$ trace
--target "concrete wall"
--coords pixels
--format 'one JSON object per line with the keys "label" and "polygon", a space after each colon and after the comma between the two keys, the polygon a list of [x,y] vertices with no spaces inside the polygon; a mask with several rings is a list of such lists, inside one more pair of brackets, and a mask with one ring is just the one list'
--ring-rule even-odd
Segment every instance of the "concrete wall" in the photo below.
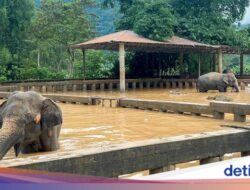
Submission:
{"label": "concrete wall", "polygon": [[120,99],[119,101],[119,105],[120,107],[139,108],[137,109],[153,110],[166,111],[164,112],[170,111],[179,113],[183,113],[202,114],[211,115],[213,114],[213,110],[211,109],[209,105],[203,104],[194,103],[182,102],[167,101],[149,100],[129,99]]}
{"label": "concrete wall", "polygon": [[128,99],[120,99],[119,102],[119,106],[122,107],[133,108],[147,110],[156,110],[165,112],[170,111],[177,113],[189,113],[193,115],[212,115],[214,118],[219,119],[224,119],[225,112],[226,113],[230,113],[234,114],[234,120],[238,122],[245,122],[246,120],[246,115],[250,115],[250,104],[240,103],[235,103],[221,102],[215,101],[210,103],[209,105],[205,104],[183,102],[166,101],[150,100]]}
{"label": "concrete wall", "polygon": [[[91,105],[100,105],[98,104],[104,105],[104,101],[106,100],[110,101],[110,107],[112,107],[112,101],[116,101],[115,106],[127,108],[132,108],[136,109],[149,110],[167,112],[173,112],[181,114],[187,113],[198,116],[201,115],[210,115],[217,119],[224,119],[225,113],[230,113],[234,114],[234,121],[241,122],[246,122],[246,116],[250,114],[250,104],[243,103],[239,103],[217,102],[219,101],[210,102],[210,104],[204,104],[184,102],[164,101],[152,100],[130,99],[124,99],[100,97],[87,97],[77,96],[55,95],[43,95],[57,102],[68,103],[77,103]],[[0,98],[6,99],[10,93],[4,92],[0,92]]]}
{"label": "concrete wall", "polygon": [[116,177],[120,175],[147,170],[154,170],[163,167],[196,160],[202,160],[215,157],[222,157],[225,153],[246,152],[250,150],[250,132],[246,130],[240,130],[232,129],[193,135],[174,137],[158,140],[150,140],[139,142],[135,142],[122,145],[116,145],[102,149],[78,150],[62,157],[58,158],[57,154],[51,155],[46,160],[33,160],[32,163],[27,163],[6,161],[2,160],[0,163],[0,167],[11,167],[27,169],[44,170],[54,172],[62,172],[87,175],[112,177]]}
{"label": "concrete wall", "polygon": [[[21,82],[17,83],[13,82],[4,83],[4,82],[0,83],[0,91],[8,91],[10,92],[16,90],[33,90],[44,93],[49,92],[65,91],[64,92],[70,91],[103,90],[112,90],[119,89],[119,80],[68,80],[66,81],[52,81],[42,82],[44,81],[36,82]],[[188,88],[195,87],[195,80],[191,79],[163,79],[156,78],[152,79],[126,79],[126,89],[133,89],[154,88]]]}

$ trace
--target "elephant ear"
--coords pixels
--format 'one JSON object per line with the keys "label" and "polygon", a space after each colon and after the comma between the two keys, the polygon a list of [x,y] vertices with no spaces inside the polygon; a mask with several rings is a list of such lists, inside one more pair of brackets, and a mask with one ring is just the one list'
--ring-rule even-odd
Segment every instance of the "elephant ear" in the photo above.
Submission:
{"label": "elephant ear", "polygon": [[43,130],[52,128],[53,127],[57,125],[63,124],[62,123],[62,114],[61,109],[57,106],[55,102],[50,99],[46,99],[42,102],[41,119],[41,126]]}
{"label": "elephant ear", "polygon": [[224,76],[223,78],[223,82],[224,82],[228,85],[229,84],[228,77],[229,76]]}
{"label": "elephant ear", "polygon": [[7,101],[4,101],[0,106],[0,128],[2,128],[3,121],[2,112],[6,106]]}

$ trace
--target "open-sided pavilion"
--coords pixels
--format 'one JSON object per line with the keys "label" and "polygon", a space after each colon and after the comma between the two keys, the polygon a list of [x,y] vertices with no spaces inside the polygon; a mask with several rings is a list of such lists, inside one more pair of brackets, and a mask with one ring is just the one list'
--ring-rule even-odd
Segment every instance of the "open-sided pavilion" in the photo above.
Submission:
{"label": "open-sided pavilion", "polygon": [[[120,80],[120,91],[123,92],[125,91],[125,51],[138,52],[147,52],[154,53],[152,52],[165,53],[179,53],[179,58],[180,64],[183,64],[183,57],[184,53],[209,53],[214,55],[213,68],[215,68],[216,63],[218,66],[218,72],[222,72],[223,69],[222,64],[223,54],[240,54],[240,67],[241,75],[243,75],[243,53],[240,49],[227,46],[217,46],[195,42],[190,40],[174,36],[171,38],[164,41],[157,41],[145,38],[133,32],[128,30],[122,31],[99,37],[93,39],[88,41],[70,46],[70,48],[75,49],[82,49],[83,55],[83,61],[85,66],[85,51],[88,49],[100,50],[104,50],[119,51]],[[200,58],[198,64],[198,75],[200,75]]]}

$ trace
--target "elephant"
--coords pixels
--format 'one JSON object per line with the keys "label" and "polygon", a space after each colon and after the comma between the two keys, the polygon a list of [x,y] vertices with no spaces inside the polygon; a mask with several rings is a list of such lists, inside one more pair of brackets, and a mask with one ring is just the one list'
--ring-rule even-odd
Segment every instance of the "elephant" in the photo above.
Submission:
{"label": "elephant", "polygon": [[25,153],[43,152],[50,151],[54,151],[58,149],[59,145],[58,140],[63,120],[62,117],[62,112],[59,106],[54,102],[50,99],[44,97],[37,93],[33,91],[23,92],[18,91],[11,93],[7,100],[2,103],[0,107],[0,160],[4,157],[7,152],[14,146],[15,155],[18,156],[20,152]]}
{"label": "elephant", "polygon": [[227,91],[227,87],[232,87],[236,92],[240,92],[239,85],[238,87],[238,82],[234,74],[232,73],[223,74],[215,72],[211,72],[201,76],[198,79],[197,90],[200,92],[206,92],[209,90],[219,90],[219,92],[225,92]]}

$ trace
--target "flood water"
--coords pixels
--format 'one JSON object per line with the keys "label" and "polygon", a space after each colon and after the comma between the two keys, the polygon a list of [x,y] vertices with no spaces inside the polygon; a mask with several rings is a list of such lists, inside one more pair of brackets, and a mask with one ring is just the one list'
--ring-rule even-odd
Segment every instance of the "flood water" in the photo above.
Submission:
{"label": "flood water", "polygon": [[103,97],[122,98],[148,99],[151,100],[162,100],[171,101],[188,102],[207,103],[210,101],[206,99],[210,96],[223,95],[233,99],[234,102],[239,102],[250,103],[250,88],[246,88],[246,90],[239,92],[241,93],[229,92],[230,90],[229,88],[227,93],[218,93],[218,91],[210,91],[207,93],[197,93],[196,89],[175,89],[177,90],[169,89],[153,89],[133,90],[129,90],[125,93],[120,93],[117,91],[102,91],[76,92],[70,92],[64,93],[60,92],[60,94],[78,96],[99,96]]}
{"label": "flood water", "polygon": [[[22,163],[28,163],[37,160],[46,160],[52,156],[55,157],[60,158],[60,156],[71,155],[72,152],[79,150],[86,150],[94,148],[101,149],[116,145],[150,139],[158,139],[175,136],[221,130],[225,130],[220,125],[250,125],[250,118],[247,119],[247,123],[239,123],[233,122],[232,115],[227,115],[225,120],[217,120],[207,117],[200,117],[187,115],[183,115],[153,111],[138,110],[126,108],[113,108],[97,106],[92,106],[69,104],[59,104],[63,112],[64,121],[61,132],[60,139],[60,150],[53,152],[22,155],[22,154],[16,159],[12,150],[5,156],[4,160],[0,161],[0,167],[9,162]],[[68,93],[67,95],[71,94],[78,95],[93,95],[113,97],[123,97],[149,99],[169,100],[195,102],[201,102],[208,103],[207,97],[217,95],[218,93],[199,94],[193,90],[180,90],[181,93],[172,92],[169,90],[159,90],[130,91],[126,94],[121,95],[117,92]],[[238,102],[250,102],[250,94],[247,90],[240,93],[227,93],[226,95]]]}

